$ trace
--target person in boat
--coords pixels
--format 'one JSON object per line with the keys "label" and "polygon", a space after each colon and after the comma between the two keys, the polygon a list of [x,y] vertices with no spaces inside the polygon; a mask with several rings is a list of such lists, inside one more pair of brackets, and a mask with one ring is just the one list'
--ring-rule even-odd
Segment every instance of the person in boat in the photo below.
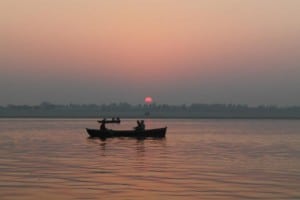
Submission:
{"label": "person in boat", "polygon": [[100,130],[106,130],[105,121],[106,120],[103,120],[101,121]]}
{"label": "person in boat", "polygon": [[138,119],[137,122],[137,127],[135,127],[136,132],[137,131],[141,131],[145,130],[145,127],[144,120],[139,121]]}
{"label": "person in boat", "polygon": [[140,122],[141,121],[137,120],[137,126],[133,128],[136,130],[139,130],[140,126]]}
{"label": "person in boat", "polygon": [[141,120],[141,130],[145,130],[145,125],[144,120]]}

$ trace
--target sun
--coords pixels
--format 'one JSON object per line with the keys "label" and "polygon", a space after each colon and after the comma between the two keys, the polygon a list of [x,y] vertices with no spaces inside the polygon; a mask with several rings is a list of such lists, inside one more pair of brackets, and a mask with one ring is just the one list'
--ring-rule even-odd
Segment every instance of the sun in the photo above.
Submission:
{"label": "sun", "polygon": [[152,97],[148,96],[146,98],[145,96],[144,102],[147,104],[151,104],[153,101]]}

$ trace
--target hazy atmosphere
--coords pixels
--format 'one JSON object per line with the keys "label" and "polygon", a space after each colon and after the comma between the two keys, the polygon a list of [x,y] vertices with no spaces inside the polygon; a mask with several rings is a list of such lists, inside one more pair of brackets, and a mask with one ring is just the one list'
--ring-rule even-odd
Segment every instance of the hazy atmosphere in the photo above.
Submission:
{"label": "hazy atmosphere", "polygon": [[187,104],[199,102],[208,103],[233,103],[255,105],[265,104],[284,105],[300,105],[300,0],[220,0],[198,1],[192,0],[180,1],[166,0],[112,0],[108,1],[54,0],[0,0],[0,22],[1,26],[0,37],[0,105],[13,104],[38,104],[43,101],[66,104],[71,103],[107,103],[114,102],[143,103],[145,96],[151,96],[156,103],[179,104]]}

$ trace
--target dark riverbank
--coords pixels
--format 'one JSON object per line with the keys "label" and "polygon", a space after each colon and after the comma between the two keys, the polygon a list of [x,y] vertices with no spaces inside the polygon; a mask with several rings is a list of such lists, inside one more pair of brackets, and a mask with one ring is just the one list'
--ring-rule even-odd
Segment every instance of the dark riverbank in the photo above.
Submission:
{"label": "dark riverbank", "polygon": [[73,104],[65,105],[57,105],[49,103],[42,103],[39,105],[34,106],[22,105],[9,105],[4,107],[0,107],[0,118],[101,118],[105,117],[108,118],[112,117],[129,118],[178,118],[199,119],[203,118],[208,119],[300,119],[300,107],[298,106],[287,107],[263,106],[252,107],[245,105],[221,104],[202,104],[180,105],[159,105],[155,104],[147,105],[131,105],[126,103],[95,105],[96,104],[82,105]]}

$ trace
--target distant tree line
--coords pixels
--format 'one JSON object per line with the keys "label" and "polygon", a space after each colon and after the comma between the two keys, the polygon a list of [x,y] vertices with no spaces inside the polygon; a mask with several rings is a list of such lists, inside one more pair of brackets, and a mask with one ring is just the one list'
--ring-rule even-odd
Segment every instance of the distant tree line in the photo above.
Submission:
{"label": "distant tree line", "polygon": [[252,106],[236,104],[205,104],[197,103],[188,105],[184,104],[180,105],[156,104],[143,104],[133,105],[124,102],[118,103],[103,104],[99,105],[95,104],[71,104],[63,105],[46,102],[42,102],[41,104],[32,106],[28,105],[14,105],[10,104],[6,106],[0,106],[0,117],[101,117],[119,116],[122,117],[140,117],[144,116],[153,117],[167,117],[174,118],[172,117],[195,118],[300,118],[300,106],[296,106],[282,107],[266,105],[256,106]]}

